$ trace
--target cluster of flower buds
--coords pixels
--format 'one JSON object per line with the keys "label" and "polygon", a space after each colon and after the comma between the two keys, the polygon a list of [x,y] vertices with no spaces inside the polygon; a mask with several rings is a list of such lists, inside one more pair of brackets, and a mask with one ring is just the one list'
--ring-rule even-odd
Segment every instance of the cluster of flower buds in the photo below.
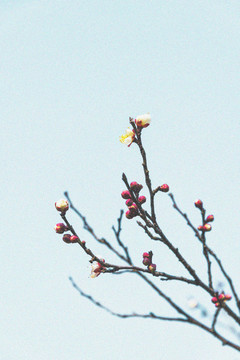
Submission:
{"label": "cluster of flower buds", "polygon": [[227,301],[231,300],[232,296],[229,294],[227,294],[221,293],[219,296],[217,292],[216,296],[211,299],[212,303],[216,304],[215,305],[215,307],[219,307],[226,301]]}
{"label": "cluster of flower buds", "polygon": [[[214,221],[214,216],[212,215],[208,215],[206,219],[204,220],[204,224],[198,226],[198,230],[205,232],[207,232],[211,231],[212,227],[209,223],[210,222]],[[195,205],[200,211],[204,211],[203,206],[203,202],[199,199],[195,201]]]}
{"label": "cluster of flower buds", "polygon": [[[138,206],[133,201],[130,191],[126,190],[124,190],[121,194],[122,198],[125,199],[126,199],[126,204],[128,208],[128,209],[125,214],[128,219],[132,219],[133,217],[137,216],[139,212],[138,210]],[[139,193],[143,187],[143,186],[135,181],[134,181],[130,183],[130,187],[132,191],[138,200],[139,203],[142,204],[146,202],[146,197],[144,196],[139,196]]]}
{"label": "cluster of flower buds", "polygon": [[[64,199],[59,199],[55,204],[55,208],[63,214],[65,214],[69,207],[68,201]],[[78,237],[75,235],[68,234],[64,234],[62,238],[62,240],[66,243],[70,244],[71,243],[76,243],[80,241]],[[57,234],[62,234],[70,229],[63,223],[57,223],[54,228]],[[84,246],[85,245],[85,241],[82,241],[82,245]]]}
{"label": "cluster of flower buds", "polygon": [[[91,266],[91,278],[95,278],[100,275],[105,268],[102,264],[96,261],[94,261]],[[105,260],[101,258],[99,258],[104,264]]]}
{"label": "cluster of flower buds", "polygon": [[153,273],[156,271],[156,264],[153,264],[152,261],[152,257],[153,255],[151,251],[149,252],[144,252],[143,255],[143,262],[142,260],[143,265],[147,266],[149,271]]}

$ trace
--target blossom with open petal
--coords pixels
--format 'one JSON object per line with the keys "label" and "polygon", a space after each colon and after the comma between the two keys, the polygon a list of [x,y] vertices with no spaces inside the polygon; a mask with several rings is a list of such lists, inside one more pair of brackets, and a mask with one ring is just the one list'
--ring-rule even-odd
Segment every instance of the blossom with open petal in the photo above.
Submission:
{"label": "blossom with open petal", "polygon": [[[100,275],[103,269],[105,269],[99,262],[95,261],[91,264],[91,278],[95,278]],[[99,257],[100,261],[105,262],[105,260],[104,259]]]}
{"label": "blossom with open petal", "polygon": [[126,133],[120,137],[120,142],[125,144],[129,147],[131,145],[135,138],[135,133],[133,129],[132,131],[129,127],[126,131]]}
{"label": "blossom with open petal", "polygon": [[144,128],[150,125],[151,119],[151,115],[148,113],[145,114],[137,116],[137,118],[135,120],[136,125],[141,128]]}

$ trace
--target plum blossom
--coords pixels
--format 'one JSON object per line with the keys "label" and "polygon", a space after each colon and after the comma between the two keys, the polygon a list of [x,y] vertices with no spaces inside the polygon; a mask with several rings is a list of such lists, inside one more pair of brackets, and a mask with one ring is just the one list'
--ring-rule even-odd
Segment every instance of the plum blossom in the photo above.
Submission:
{"label": "plum blossom", "polygon": [[151,115],[149,113],[145,113],[147,114],[140,115],[136,117],[135,122],[138,127],[143,128],[144,128],[150,125],[151,119]]}
{"label": "plum blossom", "polygon": [[131,145],[135,138],[135,133],[133,129],[132,131],[129,127],[126,131],[126,133],[120,137],[120,142],[125,144],[129,147]]}

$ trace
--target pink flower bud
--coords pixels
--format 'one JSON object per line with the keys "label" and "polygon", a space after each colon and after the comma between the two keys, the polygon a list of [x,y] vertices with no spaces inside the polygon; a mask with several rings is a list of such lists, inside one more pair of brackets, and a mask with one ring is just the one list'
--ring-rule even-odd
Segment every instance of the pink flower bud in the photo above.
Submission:
{"label": "pink flower bud", "polygon": [[159,190],[163,192],[168,192],[169,190],[169,186],[166,184],[162,184],[164,185],[159,186]]}
{"label": "pink flower bud", "polygon": [[134,216],[130,210],[127,210],[125,214],[125,215],[128,219],[132,219]]}
{"label": "pink flower bud", "polygon": [[217,302],[216,304],[215,302],[215,307],[219,307],[220,305],[221,304]]}
{"label": "pink flower bud", "polygon": [[197,200],[196,200],[194,204],[195,204],[195,206],[201,210],[203,209],[203,202],[199,199]]}
{"label": "pink flower bud", "polygon": [[121,195],[123,199],[131,199],[131,195],[129,191],[127,190],[126,190],[122,192]]}
{"label": "pink flower bud", "polygon": [[141,196],[138,198],[138,202],[141,204],[145,203],[146,201],[146,197],[145,196]]}
{"label": "pink flower bud", "polygon": [[228,301],[232,299],[232,296],[229,294],[225,294],[225,299]]}
{"label": "pink flower bud", "polygon": [[56,224],[54,228],[56,232],[57,233],[61,234],[68,230],[68,228],[64,225],[66,224],[61,223],[57,223],[59,224]]}
{"label": "pink flower bud", "polygon": [[71,243],[77,243],[79,240],[80,239],[76,236],[74,235],[73,234],[70,238]]}
{"label": "pink flower bud", "polygon": [[218,301],[217,297],[214,297],[211,299],[212,303],[217,303]]}
{"label": "pink flower bud", "polygon": [[136,204],[134,202],[133,205],[132,205],[128,208],[133,217],[138,215],[138,209]]}
{"label": "pink flower bud", "polygon": [[212,228],[210,224],[205,224],[203,227],[203,231],[207,231],[205,232],[210,231],[211,231]]}
{"label": "pink flower bud", "polygon": [[126,202],[125,202],[128,207],[132,205],[133,203],[134,202],[130,199],[127,199]]}
{"label": "pink flower bud", "polygon": [[225,296],[222,292],[218,297],[219,300],[225,300]]}
{"label": "pink flower bud", "polygon": [[151,261],[149,257],[144,257],[142,262],[145,266],[149,266],[151,263]]}
{"label": "pink flower bud", "polygon": [[156,268],[156,264],[151,264],[148,266],[148,270],[150,270],[153,274],[155,272]]}
{"label": "pink flower bud", "polygon": [[198,226],[198,230],[203,231],[203,227],[204,226],[200,225]]}
{"label": "pink flower bud", "polygon": [[214,221],[214,216],[212,215],[208,215],[206,219],[206,222],[210,222]]}
{"label": "pink flower bud", "polygon": [[144,252],[143,255],[143,257],[150,257],[150,254],[148,252]]}
{"label": "pink flower bud", "polygon": [[86,245],[86,241],[83,240],[82,243],[83,247],[84,246]]}
{"label": "pink flower bud", "polygon": [[55,206],[57,210],[61,212],[65,212],[69,209],[69,205],[67,200],[63,199],[58,200],[56,203],[55,201]]}
{"label": "pink flower bud", "polygon": [[135,181],[131,182],[130,185],[131,189],[135,192],[140,192],[140,190],[144,187],[140,184],[139,184]]}

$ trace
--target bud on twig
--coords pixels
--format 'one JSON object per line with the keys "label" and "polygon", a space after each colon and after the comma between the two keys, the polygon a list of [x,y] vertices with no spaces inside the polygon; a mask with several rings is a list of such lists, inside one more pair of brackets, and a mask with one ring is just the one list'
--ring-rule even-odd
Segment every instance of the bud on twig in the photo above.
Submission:
{"label": "bud on twig", "polygon": [[131,199],[131,195],[129,191],[128,190],[124,190],[121,194],[122,198],[125,199]]}
{"label": "bud on twig", "polygon": [[69,205],[68,201],[64,199],[62,199],[58,200],[56,203],[55,201],[55,206],[57,210],[61,212],[65,212],[69,209]]}
{"label": "bud on twig", "polygon": [[71,235],[69,234],[64,234],[62,239],[64,242],[69,244],[70,242],[71,244],[71,239],[70,241]]}
{"label": "bud on twig", "polygon": [[206,219],[206,222],[210,222],[214,221],[214,216],[212,215],[208,215]]}
{"label": "bud on twig", "polygon": [[194,204],[195,204],[195,206],[201,210],[203,209],[203,202],[199,199],[197,200],[196,200]]}
{"label": "bud on twig", "polygon": [[56,224],[54,228],[56,232],[57,233],[61,234],[68,230],[68,229],[66,225],[62,223],[57,223],[59,224]]}
{"label": "bud on twig", "polygon": [[138,198],[138,202],[141,204],[145,203],[146,201],[146,197],[145,196],[141,196]]}
{"label": "bud on twig", "polygon": [[163,192],[168,192],[169,191],[169,187],[168,184],[164,184],[160,186],[159,185],[159,190]]}

